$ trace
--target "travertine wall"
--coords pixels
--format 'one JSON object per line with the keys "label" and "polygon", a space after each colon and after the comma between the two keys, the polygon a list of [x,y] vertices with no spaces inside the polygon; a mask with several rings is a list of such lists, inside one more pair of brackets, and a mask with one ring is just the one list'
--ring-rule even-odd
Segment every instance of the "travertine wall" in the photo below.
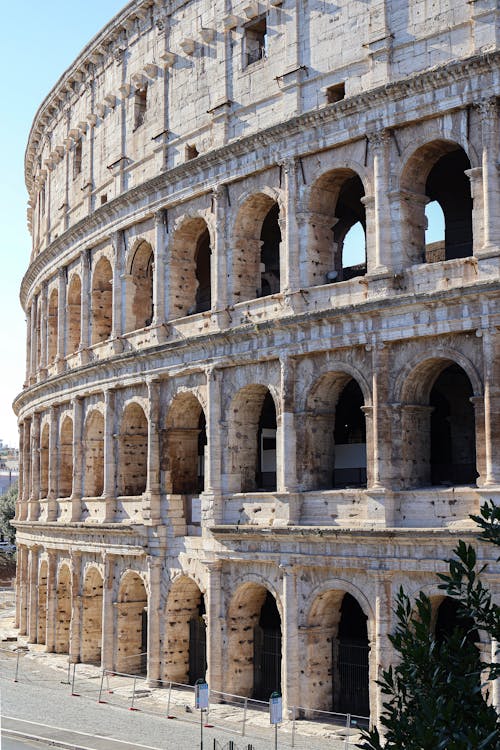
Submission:
{"label": "travertine wall", "polygon": [[[93,40],[55,86],[36,115],[25,156],[33,253],[20,293],[27,318],[26,383],[15,403],[20,425],[21,483],[16,519],[18,538],[17,615],[20,632],[47,649],[130,674],[146,669],[150,680],[185,682],[204,667],[205,629],[207,677],[213,689],[251,696],[278,681],[288,706],[380,715],[382,701],[374,680],[392,658],[389,636],[394,591],[438,593],[436,578],[458,537],[476,538],[469,516],[485,498],[500,499],[500,322],[498,310],[500,243],[498,10],[494,0],[434,3],[406,2],[295,3],[291,0],[258,3],[154,2],[131,3]],[[364,661],[358,665],[360,702],[346,693],[344,654],[350,631]],[[426,245],[426,205],[436,200],[444,211],[445,235]],[[478,544],[479,559],[488,564],[487,582],[499,593],[498,567],[486,546]],[[275,644],[271,661],[282,673],[264,677],[260,638]],[[348,258],[349,232],[357,225],[366,240],[356,263]]]}

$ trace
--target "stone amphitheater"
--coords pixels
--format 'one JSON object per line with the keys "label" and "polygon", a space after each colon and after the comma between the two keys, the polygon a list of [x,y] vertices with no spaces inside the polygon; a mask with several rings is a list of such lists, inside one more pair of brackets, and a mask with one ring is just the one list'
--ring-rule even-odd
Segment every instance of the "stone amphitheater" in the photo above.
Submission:
{"label": "stone amphitheater", "polygon": [[[500,93],[500,13],[496,0],[307,0],[133,0],[93,38],[43,101],[31,127],[25,162],[33,250],[20,293],[27,320],[26,382],[14,405],[19,421],[22,467],[17,516],[17,627],[30,641],[76,661],[188,685],[205,675],[212,689],[267,700],[273,690],[282,690],[285,705],[378,718],[383,707],[376,676],[393,658],[389,638],[395,593],[401,585],[412,597],[424,590],[433,600],[436,630],[447,631],[457,612],[439,590],[437,577],[458,538],[476,539],[469,515],[490,497],[500,503],[500,210],[498,100]],[[489,585],[500,594],[500,575],[491,549],[478,545]],[[479,646],[486,655],[493,646],[483,637]]]}

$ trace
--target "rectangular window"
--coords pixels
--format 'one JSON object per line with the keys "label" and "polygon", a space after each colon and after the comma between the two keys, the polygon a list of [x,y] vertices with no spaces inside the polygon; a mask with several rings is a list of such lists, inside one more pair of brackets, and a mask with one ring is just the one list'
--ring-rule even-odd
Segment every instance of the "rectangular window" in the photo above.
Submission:
{"label": "rectangular window", "polygon": [[147,85],[146,85],[136,90],[134,98],[134,130],[140,127],[144,123],[145,119],[146,112],[147,106]]}
{"label": "rectangular window", "polygon": [[243,53],[244,57],[243,61],[245,67],[267,57],[267,21],[265,16],[253,21],[246,26],[244,30],[244,46]]}
{"label": "rectangular window", "polygon": [[82,141],[80,140],[75,143],[73,158],[73,180],[81,173],[82,169]]}
{"label": "rectangular window", "polygon": [[345,98],[345,83],[340,83],[335,85],[331,86],[326,89],[326,97],[327,103],[334,103],[339,101]]}

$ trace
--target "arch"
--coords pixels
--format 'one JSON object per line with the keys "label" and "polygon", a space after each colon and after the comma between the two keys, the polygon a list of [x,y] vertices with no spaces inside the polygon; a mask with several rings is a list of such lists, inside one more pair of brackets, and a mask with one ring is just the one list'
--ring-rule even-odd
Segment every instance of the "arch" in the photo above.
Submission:
{"label": "arch", "polygon": [[112,282],[113,274],[111,264],[106,257],[101,257],[96,264],[92,277],[91,298],[92,344],[95,344],[106,341],[111,335],[112,329]]}
{"label": "arch", "polygon": [[[401,176],[401,185],[403,200],[402,222],[403,230],[403,241],[408,250],[410,260],[414,263],[443,261],[472,255],[473,242],[472,231],[472,199],[469,177],[464,173],[471,168],[469,157],[463,148],[456,142],[439,138],[419,146],[409,157],[404,166]],[[424,206],[430,201],[437,201],[443,212],[445,224],[444,241],[426,245],[425,232],[427,225]]]}
{"label": "arch", "polygon": [[143,239],[135,244],[130,257],[128,272],[127,295],[128,303],[126,307],[125,324],[127,331],[137,330],[151,325],[153,314],[153,277],[154,255],[151,245]]}
{"label": "arch", "polygon": [[71,417],[65,416],[62,422],[60,430],[60,435],[58,465],[59,469],[58,476],[58,494],[60,498],[70,497],[72,493],[73,477],[73,421]]}
{"label": "arch", "polygon": [[58,574],[56,596],[57,601],[55,631],[55,653],[69,653],[70,637],[70,628],[72,608],[72,597],[71,574],[68,565],[64,564],[60,567]]}
{"label": "arch", "polygon": [[49,483],[49,455],[50,441],[49,434],[50,430],[49,425],[47,422],[42,426],[40,438],[40,498],[44,499],[48,497]]}
{"label": "arch", "polygon": [[146,490],[147,480],[148,430],[148,422],[143,409],[139,404],[132,402],[126,406],[123,412],[120,428],[119,441],[118,482],[118,495],[140,496]]}
{"label": "arch", "polygon": [[331,489],[341,487],[365,487],[367,480],[367,434],[365,417],[363,409],[366,404],[363,392],[356,379],[346,371],[326,372],[316,381],[307,397],[302,439],[297,441],[298,447],[298,465],[301,469],[301,485],[308,490]]}
{"label": "arch", "polygon": [[228,473],[232,476],[233,492],[276,491],[276,436],[277,414],[276,403],[269,388],[258,383],[246,386],[239,390],[232,400],[229,410],[228,419],[229,424],[227,450]]}
{"label": "arch", "polygon": [[164,679],[183,684],[194,684],[198,678],[205,678],[206,668],[206,621],[204,596],[196,583],[186,575],[182,575],[173,580],[167,599],[165,613],[165,641],[164,664]]}
{"label": "arch", "polygon": [[172,242],[170,268],[171,272],[170,293],[170,317],[175,318],[209,310],[211,306],[211,240],[208,226],[205,220],[200,217],[185,218],[175,231]]}
{"label": "arch", "polygon": [[227,675],[228,692],[238,695],[267,700],[272,692],[281,690],[281,642],[282,638],[280,606],[268,587],[253,581],[247,581],[237,588],[229,603],[227,620],[228,624]]}
{"label": "arch", "polygon": [[204,458],[207,439],[205,413],[198,398],[192,392],[181,392],[176,395],[172,401],[166,419],[166,461],[167,465],[166,480],[166,491],[173,494],[188,495],[194,495],[204,490]]}
{"label": "arch", "polygon": [[76,273],[72,275],[68,288],[67,301],[67,348],[68,354],[76,353],[79,348],[81,343],[81,300],[82,288],[80,276]]}
{"label": "arch", "polygon": [[104,487],[104,417],[99,411],[94,409],[89,413],[85,422],[84,435],[84,497],[98,497],[102,495]]}
{"label": "arch", "polygon": [[309,610],[307,625],[307,692],[311,707],[364,716],[369,716],[369,645],[367,621],[368,617],[357,598],[343,588],[329,588],[316,593]]}
{"label": "arch", "polygon": [[253,299],[275,293],[280,292],[280,248],[281,244],[280,207],[276,198],[265,192],[260,192],[247,197],[238,210],[233,231],[233,242],[232,265],[230,273],[233,303]]}
{"label": "arch", "polygon": [[38,590],[37,635],[37,643],[42,644],[46,644],[47,616],[47,596],[48,586],[47,582],[48,574],[48,565],[46,560],[42,560],[39,568],[38,583]]}
{"label": "arch", "polygon": [[49,365],[54,363],[57,353],[58,325],[58,293],[57,289],[53,289],[50,295],[48,305],[47,332],[47,362]]}
{"label": "arch", "polygon": [[139,574],[129,570],[121,578],[118,594],[117,615],[117,643],[116,670],[129,674],[142,674],[146,673],[147,657],[147,592],[143,581]]}
{"label": "arch", "polygon": [[101,665],[102,635],[103,580],[102,573],[94,566],[87,568],[83,584],[82,611],[81,662]]}
{"label": "arch", "polygon": [[[334,169],[321,175],[315,182],[310,191],[308,211],[308,234],[306,268],[307,284],[311,286],[345,280],[366,274],[367,267],[366,256],[366,215],[363,200],[365,189],[359,174],[349,167]],[[359,248],[353,247],[353,241],[357,245],[356,230],[359,235]]]}
{"label": "arch", "polygon": [[476,465],[476,430],[474,408],[471,402],[475,390],[467,373],[458,363],[444,357],[433,357],[419,362],[402,386],[402,475],[405,488],[433,485],[475,484],[477,476]]}

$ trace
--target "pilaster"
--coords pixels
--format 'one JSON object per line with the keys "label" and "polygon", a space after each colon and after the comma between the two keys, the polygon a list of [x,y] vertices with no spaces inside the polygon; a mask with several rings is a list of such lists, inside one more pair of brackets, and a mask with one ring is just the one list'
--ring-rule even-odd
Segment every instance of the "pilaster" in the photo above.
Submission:
{"label": "pilaster", "polygon": [[161,506],[160,493],[161,489],[160,480],[160,441],[159,426],[158,422],[160,414],[160,390],[161,386],[159,380],[149,380],[147,384],[149,409],[148,426],[147,485],[143,501],[143,518],[146,523],[155,524],[159,524],[161,520]]}
{"label": "pilaster", "polygon": [[31,492],[29,500],[29,505],[28,516],[29,520],[38,520],[40,511],[39,493],[40,487],[40,414],[35,412],[32,418],[31,441],[31,464],[32,468],[31,477]]}
{"label": "pilaster", "polygon": [[104,392],[105,408],[104,451],[104,485],[103,498],[105,505],[105,515],[104,522],[113,522],[116,507],[116,456],[114,431],[115,419],[115,393],[113,389],[108,389]]}
{"label": "pilaster", "polygon": [[222,448],[223,442],[221,424],[221,375],[214,367],[207,367],[206,371],[207,395],[207,411],[206,416],[208,443],[205,464],[205,489],[202,495],[202,524],[210,525],[221,523],[223,515],[221,478],[222,466]]}
{"label": "pilaster", "polygon": [[48,485],[47,508],[47,521],[51,522],[57,519],[58,506],[56,498],[58,497],[58,420],[59,408],[54,405],[50,409],[49,443],[48,470]]}
{"label": "pilaster", "polygon": [[82,398],[77,397],[72,400],[73,414],[73,433],[72,456],[73,461],[72,482],[71,507],[71,522],[80,522],[82,509],[81,502],[82,498],[83,468],[83,449],[82,445],[83,427],[83,402]]}

